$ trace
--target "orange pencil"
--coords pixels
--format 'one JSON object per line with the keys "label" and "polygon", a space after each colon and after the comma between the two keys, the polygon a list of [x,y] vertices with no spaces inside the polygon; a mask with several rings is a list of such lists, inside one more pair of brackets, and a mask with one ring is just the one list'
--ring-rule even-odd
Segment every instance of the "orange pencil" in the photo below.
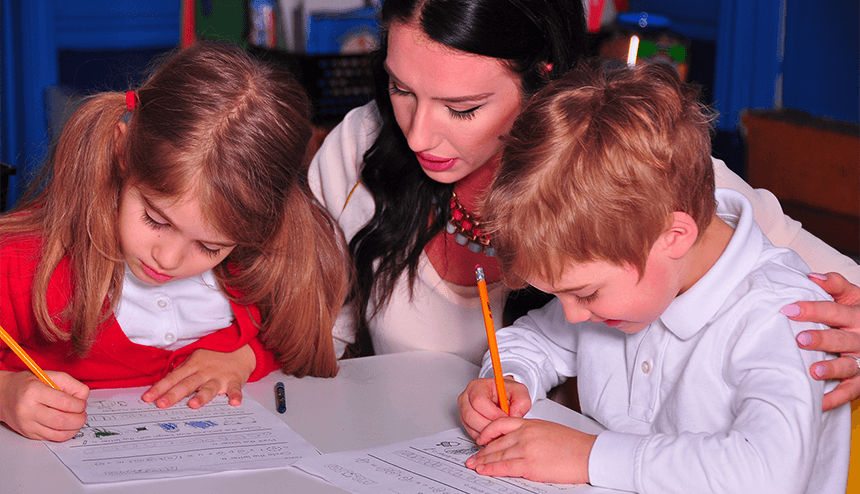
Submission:
{"label": "orange pencil", "polygon": [[506,414],[509,414],[509,408],[501,366],[498,347],[495,335],[494,327],[485,278],[482,267],[479,264],[476,268],[476,274],[485,325],[494,374],[494,378],[501,408]]}
{"label": "orange pencil", "polygon": [[1,326],[0,328],[0,337],[9,347],[27,366],[41,381],[55,389],[61,390],[18,344]]}

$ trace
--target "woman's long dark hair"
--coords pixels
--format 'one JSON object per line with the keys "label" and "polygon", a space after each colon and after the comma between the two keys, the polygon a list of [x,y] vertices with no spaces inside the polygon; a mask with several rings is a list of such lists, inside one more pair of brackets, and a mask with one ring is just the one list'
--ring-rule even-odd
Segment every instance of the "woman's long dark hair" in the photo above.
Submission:
{"label": "woman's long dark hair", "polygon": [[358,339],[361,353],[371,351],[367,323],[388,300],[399,277],[407,270],[410,290],[414,283],[421,253],[430,240],[442,231],[449,212],[448,204],[453,184],[436,183],[423,172],[396,121],[390,99],[388,75],[383,66],[387,52],[387,31],[394,24],[416,23],[433,40],[460,51],[504,60],[512,71],[521,77],[523,93],[527,98],[547,83],[571,68],[585,51],[583,6],[581,0],[385,0],[381,10],[382,37],[380,47],[374,56],[375,98],[382,120],[379,135],[364,156],[362,180],[375,199],[375,213],[369,223],[357,233],[350,243],[350,250],[357,272],[356,286],[352,296],[359,314]]}

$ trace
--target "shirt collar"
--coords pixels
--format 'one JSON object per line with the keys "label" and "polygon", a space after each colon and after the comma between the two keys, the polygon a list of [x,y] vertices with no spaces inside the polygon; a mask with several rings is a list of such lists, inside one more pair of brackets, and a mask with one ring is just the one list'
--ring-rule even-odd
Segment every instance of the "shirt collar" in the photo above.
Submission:
{"label": "shirt collar", "polygon": [[716,189],[717,215],[735,229],[727,247],[716,262],[703,277],[684,293],[675,298],[660,318],[664,325],[679,338],[685,340],[693,336],[711,320],[730,295],[754,267],[762,251],[762,232],[753,219],[753,209],[748,199],[740,193],[730,189]]}

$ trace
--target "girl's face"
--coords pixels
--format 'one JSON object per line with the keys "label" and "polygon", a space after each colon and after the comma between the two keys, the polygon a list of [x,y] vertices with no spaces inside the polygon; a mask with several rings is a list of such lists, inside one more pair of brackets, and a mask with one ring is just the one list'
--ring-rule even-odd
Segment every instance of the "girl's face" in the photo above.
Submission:
{"label": "girl's face", "polygon": [[126,186],[122,193],[119,212],[119,232],[122,254],[132,273],[140,280],[151,285],[162,285],[173,281],[198,275],[215,267],[233,250],[235,244],[217,231],[203,217],[193,189],[175,202],[143,195],[138,187]]}
{"label": "girl's face", "polygon": [[431,179],[444,183],[453,183],[459,181],[498,156],[502,147],[499,137],[508,132],[523,106],[523,97],[520,78],[513,73],[498,59],[461,52],[431,40],[415,24],[393,24],[389,30],[387,58],[384,65],[389,74],[391,100],[396,119],[423,169]]}

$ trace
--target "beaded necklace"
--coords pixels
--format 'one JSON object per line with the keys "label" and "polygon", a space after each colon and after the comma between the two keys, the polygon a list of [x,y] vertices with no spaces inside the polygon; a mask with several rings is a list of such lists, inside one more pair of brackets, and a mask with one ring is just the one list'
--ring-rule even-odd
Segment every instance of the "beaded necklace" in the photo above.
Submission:
{"label": "beaded necklace", "polygon": [[454,236],[455,242],[460,245],[467,245],[472,252],[479,253],[484,252],[484,254],[491,257],[496,255],[495,249],[491,244],[491,237],[480,228],[481,223],[480,220],[468,213],[460,203],[456,193],[452,191],[452,197],[450,203],[451,217],[446,226],[446,232]]}

